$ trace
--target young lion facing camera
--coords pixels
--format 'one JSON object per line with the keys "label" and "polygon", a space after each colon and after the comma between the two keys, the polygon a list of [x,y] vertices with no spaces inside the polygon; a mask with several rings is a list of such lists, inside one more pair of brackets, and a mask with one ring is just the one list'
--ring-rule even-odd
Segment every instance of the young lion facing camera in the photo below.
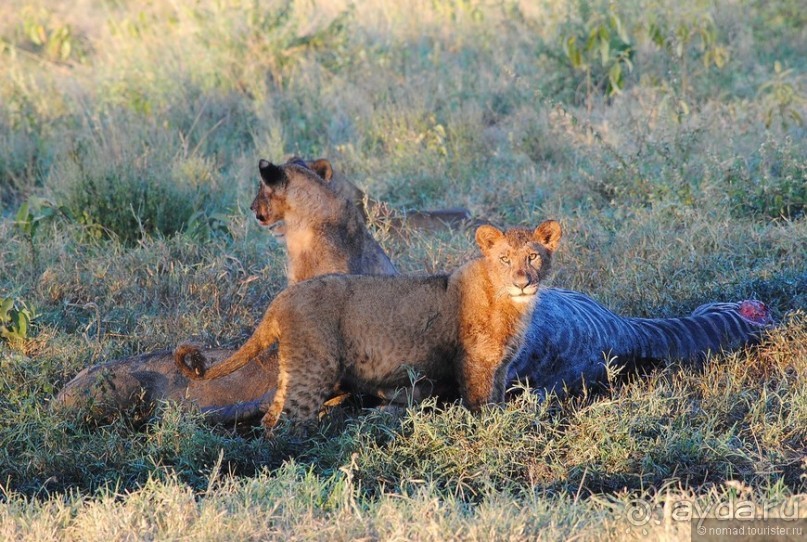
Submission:
{"label": "young lion facing camera", "polygon": [[[176,364],[191,379],[222,377],[239,368],[264,349],[279,340],[279,372],[277,392],[261,423],[268,429],[274,427],[283,411],[294,422],[313,421],[332,388],[341,380],[351,381],[358,390],[372,393],[377,390],[404,389],[410,385],[410,368],[436,382],[456,382],[463,402],[472,409],[504,399],[508,366],[520,348],[537,296],[539,284],[549,271],[551,259],[562,234],[559,223],[549,220],[532,230],[517,228],[503,232],[489,225],[479,226],[475,237],[483,255],[448,275],[420,276],[327,276],[292,285],[275,298],[251,337],[234,355],[204,373],[205,363],[195,346],[182,345],[176,351]],[[190,355],[191,366],[184,359]]]}

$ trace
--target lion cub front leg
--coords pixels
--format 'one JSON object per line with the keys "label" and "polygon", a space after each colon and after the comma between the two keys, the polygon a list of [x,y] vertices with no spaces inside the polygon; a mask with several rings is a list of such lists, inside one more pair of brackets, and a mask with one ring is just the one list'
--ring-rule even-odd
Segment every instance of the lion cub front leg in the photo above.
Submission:
{"label": "lion cub front leg", "polygon": [[262,419],[262,424],[268,434],[272,431],[284,411],[290,421],[296,425],[316,424],[320,409],[339,380],[339,361],[333,356],[314,356],[310,350],[303,348],[285,348],[281,345],[279,356],[280,362],[277,393]]}
{"label": "lion cub front leg", "polygon": [[463,400],[471,410],[477,410],[487,403],[504,403],[506,386],[507,364],[497,357],[493,356],[482,356],[464,355],[457,370]]}

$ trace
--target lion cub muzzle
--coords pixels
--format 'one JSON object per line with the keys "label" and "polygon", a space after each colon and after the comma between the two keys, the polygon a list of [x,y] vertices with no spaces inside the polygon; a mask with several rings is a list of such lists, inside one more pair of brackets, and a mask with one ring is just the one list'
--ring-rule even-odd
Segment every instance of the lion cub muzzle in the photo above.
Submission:
{"label": "lion cub muzzle", "polygon": [[537,287],[533,288],[525,289],[520,289],[515,287],[511,287],[508,292],[511,299],[516,302],[521,303],[527,303],[535,300],[537,291]]}
{"label": "lion cub muzzle", "polygon": [[508,293],[512,300],[521,303],[525,303],[534,300],[539,287],[538,276],[532,277],[525,271],[521,270],[517,270],[513,275],[512,284],[508,289]]}
{"label": "lion cub muzzle", "polygon": [[272,215],[269,203],[270,199],[272,196],[271,191],[261,187],[261,189],[253,201],[249,209],[254,212],[256,220],[263,226],[271,226],[278,221]]}
{"label": "lion cub muzzle", "polygon": [[254,212],[257,221],[264,226],[271,226],[284,219],[284,215],[286,208],[286,190],[289,180],[288,175],[283,168],[262,159],[259,163],[259,169],[261,177],[261,183],[257,193],[250,206],[250,210]]}

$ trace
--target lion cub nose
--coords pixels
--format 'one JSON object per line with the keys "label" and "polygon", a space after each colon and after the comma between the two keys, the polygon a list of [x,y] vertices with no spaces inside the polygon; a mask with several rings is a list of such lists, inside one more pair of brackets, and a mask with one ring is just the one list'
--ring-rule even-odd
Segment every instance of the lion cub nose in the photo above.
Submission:
{"label": "lion cub nose", "polygon": [[521,289],[523,289],[530,285],[531,281],[525,272],[520,271],[515,274],[513,281],[513,285]]}

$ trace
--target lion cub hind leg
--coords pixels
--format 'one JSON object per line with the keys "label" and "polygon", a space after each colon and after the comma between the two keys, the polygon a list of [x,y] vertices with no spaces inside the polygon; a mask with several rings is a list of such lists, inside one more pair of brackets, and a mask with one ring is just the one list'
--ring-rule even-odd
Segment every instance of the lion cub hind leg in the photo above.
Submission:
{"label": "lion cub hind leg", "polygon": [[340,368],[338,359],[332,352],[312,351],[304,342],[286,347],[282,343],[280,349],[280,369],[278,377],[278,389],[272,402],[261,421],[268,435],[276,425],[282,413],[286,414],[289,420],[296,425],[314,425],[318,420],[318,413],[338,382],[340,375]]}

